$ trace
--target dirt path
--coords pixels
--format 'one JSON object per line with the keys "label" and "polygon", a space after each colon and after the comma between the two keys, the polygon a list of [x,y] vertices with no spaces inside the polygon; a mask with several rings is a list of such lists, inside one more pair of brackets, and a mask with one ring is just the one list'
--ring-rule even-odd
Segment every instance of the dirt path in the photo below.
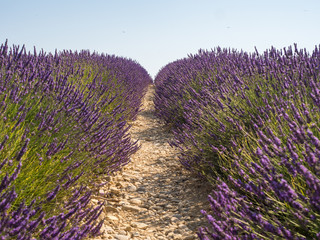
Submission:
{"label": "dirt path", "polygon": [[136,154],[132,156],[132,160],[122,171],[117,173],[108,180],[110,181],[106,186],[101,188],[95,199],[107,199],[107,203],[101,217],[105,219],[105,223],[101,230],[103,234],[95,239],[108,239],[127,240],[131,239],[144,240],[160,240],[173,239],[190,240],[197,239],[196,232],[199,226],[207,224],[205,220],[200,214],[200,209],[208,208],[207,196],[211,189],[204,182],[191,175],[181,167],[177,157],[177,151],[169,146],[168,141],[173,136],[166,132],[164,126],[160,124],[154,115],[153,94],[154,96],[154,86],[150,86],[143,102],[143,110],[134,122],[130,132],[132,136],[133,140],[139,140],[140,149]]}

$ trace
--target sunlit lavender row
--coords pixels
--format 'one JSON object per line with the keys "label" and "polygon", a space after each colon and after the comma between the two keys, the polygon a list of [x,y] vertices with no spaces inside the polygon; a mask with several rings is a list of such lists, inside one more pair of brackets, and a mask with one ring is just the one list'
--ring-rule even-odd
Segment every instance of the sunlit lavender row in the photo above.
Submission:
{"label": "sunlit lavender row", "polygon": [[89,205],[91,194],[87,186],[93,183],[94,176],[101,174],[109,174],[118,170],[129,162],[130,155],[137,151],[137,145],[129,139],[127,122],[133,120],[138,113],[146,88],[152,81],[149,75],[139,64],[132,60],[108,55],[92,53],[85,51],[78,52],[64,51],[52,54],[43,52],[27,52],[24,47],[15,46],[9,47],[6,41],[0,48],[0,213],[0,239],[78,239],[97,234],[102,223],[97,221],[103,203],[96,207]]}
{"label": "sunlit lavender row", "polygon": [[156,89],[155,103],[158,116],[170,126],[175,136],[172,145],[181,149],[180,161],[186,168],[199,174],[213,185],[213,191],[209,198],[212,211],[201,211],[208,220],[208,225],[199,229],[199,238],[204,240],[213,239],[320,239],[320,52],[317,46],[311,54],[295,45],[279,50],[272,48],[262,53],[250,53],[229,49],[217,48],[211,51],[200,51],[195,55],[170,63],[161,70],[155,79]]}

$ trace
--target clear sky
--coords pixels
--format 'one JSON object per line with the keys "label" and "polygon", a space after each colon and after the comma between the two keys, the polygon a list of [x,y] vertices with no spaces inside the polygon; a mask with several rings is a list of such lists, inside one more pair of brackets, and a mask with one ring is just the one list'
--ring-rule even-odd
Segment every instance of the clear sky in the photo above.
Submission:
{"label": "clear sky", "polygon": [[168,63],[196,52],[200,49],[210,49],[218,46],[235,48],[253,52],[255,45],[260,52],[272,46],[282,48],[297,43],[299,47],[312,51],[315,45],[320,45],[320,0],[169,0],[0,0],[0,44],[8,39],[10,45],[15,44],[25,44],[28,51],[32,49],[34,45],[38,49],[42,48],[48,52],[65,49],[78,50],[87,49],[101,53],[113,54],[130,58],[139,62],[154,77],[161,68]]}

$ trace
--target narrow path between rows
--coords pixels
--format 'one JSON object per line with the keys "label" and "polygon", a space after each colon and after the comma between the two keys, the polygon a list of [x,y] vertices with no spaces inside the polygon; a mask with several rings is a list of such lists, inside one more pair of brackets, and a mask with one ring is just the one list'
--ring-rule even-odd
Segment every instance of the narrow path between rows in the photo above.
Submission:
{"label": "narrow path between rows", "polygon": [[134,122],[130,132],[132,136],[133,140],[138,140],[141,147],[137,153],[132,156],[132,161],[119,172],[108,179],[109,183],[103,187],[101,187],[94,198],[93,202],[100,200],[107,200],[104,211],[100,217],[105,219],[105,222],[101,229],[102,235],[93,239],[106,239],[127,240],[131,239],[144,240],[159,240],[174,239],[189,240],[198,239],[196,233],[199,226],[206,225],[206,220],[200,215],[200,209],[208,209],[207,195],[210,193],[210,188],[204,181],[199,179],[183,169],[178,160],[177,155],[178,151],[170,147],[168,142],[173,136],[165,130],[165,126],[159,123],[154,114],[154,106],[153,102],[154,90],[154,86],[151,84],[143,101],[143,109]]}

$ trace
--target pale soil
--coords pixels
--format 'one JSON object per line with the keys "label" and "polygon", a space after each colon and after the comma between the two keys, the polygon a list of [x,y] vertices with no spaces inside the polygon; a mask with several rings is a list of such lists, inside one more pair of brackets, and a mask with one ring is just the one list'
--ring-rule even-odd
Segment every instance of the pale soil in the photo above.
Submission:
{"label": "pale soil", "polygon": [[93,239],[109,239],[126,240],[130,239],[145,240],[159,240],[174,239],[189,240],[198,239],[196,234],[198,227],[206,225],[206,219],[200,214],[200,209],[208,209],[208,205],[207,196],[210,192],[210,186],[195,176],[184,170],[178,160],[178,150],[170,147],[168,142],[173,136],[165,130],[165,126],[158,121],[154,114],[153,96],[155,87],[151,84],[143,101],[143,109],[133,123],[130,132],[133,140],[138,140],[141,147],[137,153],[132,156],[132,161],[119,172],[110,177],[104,179],[109,182],[96,192],[93,202],[94,204],[99,200],[106,200],[104,210],[100,218],[104,218],[105,222],[101,229],[102,235]]}

